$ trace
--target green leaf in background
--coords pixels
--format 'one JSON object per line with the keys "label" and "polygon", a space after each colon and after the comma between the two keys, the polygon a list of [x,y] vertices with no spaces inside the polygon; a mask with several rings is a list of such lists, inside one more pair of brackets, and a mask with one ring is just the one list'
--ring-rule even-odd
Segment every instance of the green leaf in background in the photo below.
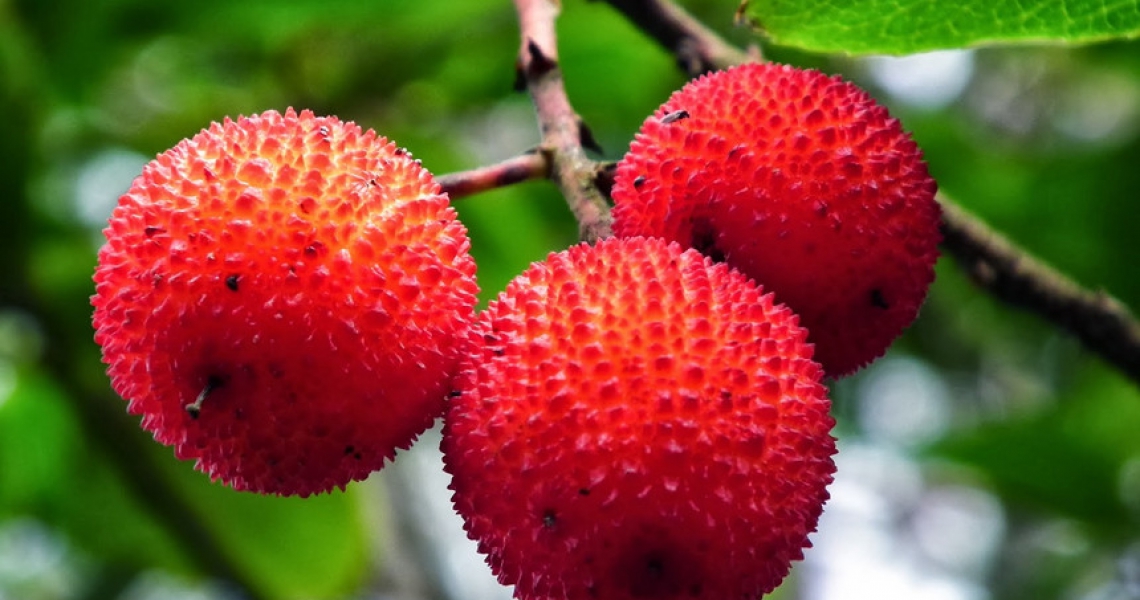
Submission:
{"label": "green leaf in background", "polygon": [[150,568],[161,568],[173,573],[190,574],[194,569],[177,544],[145,508],[127,492],[117,472],[109,467],[104,456],[92,449],[66,399],[52,381],[35,369],[20,370],[11,395],[0,406],[0,516],[38,519],[51,524],[84,554],[97,557],[106,571],[99,578],[118,571],[131,573]]}
{"label": "green leaf in background", "polygon": [[749,23],[775,43],[820,52],[839,52],[853,54],[905,54],[930,50],[994,44],[1051,42],[1084,43],[1140,36],[1140,4],[1135,0],[961,0],[950,2],[936,2],[928,0],[828,0],[817,2],[803,2],[792,0],[744,0],[742,11]]}
{"label": "green leaf in background", "polygon": [[1128,381],[1099,365],[1091,365],[1082,375],[1080,395],[1062,395],[1056,404],[1022,418],[1009,418],[986,424],[949,436],[929,449],[931,456],[948,459],[977,469],[1003,498],[1015,504],[1085,523],[1094,528],[1102,537],[1120,542],[1133,539],[1140,531],[1139,492],[1130,485],[1127,474],[1140,456],[1140,439],[1135,433],[1140,423],[1140,406],[1136,402],[1135,390]]}
{"label": "green leaf in background", "polygon": [[[506,285],[533,262],[543,260],[550,252],[559,251],[576,242],[577,226],[563,205],[558,204],[557,192],[549,185],[542,183],[495,190],[482,196],[478,202],[458,201],[456,205],[462,220],[468,228],[472,243],[472,252],[479,266],[477,274],[482,305],[498,296]],[[548,215],[552,206],[560,214]]]}
{"label": "green leaf in background", "polygon": [[[29,517],[51,523],[84,553],[103,563],[103,571],[90,584],[101,590],[126,585],[135,574],[155,567],[180,576],[202,576],[164,527],[121,480],[122,474],[109,466],[104,456],[93,451],[66,399],[43,375],[30,370],[21,374],[11,396],[0,407],[0,518]],[[359,588],[371,558],[367,537],[375,534],[364,515],[369,507],[383,504],[364,484],[353,484],[348,491],[303,498],[280,498],[240,492],[212,483],[206,475],[193,470],[189,462],[173,460],[170,449],[155,445],[150,450],[161,457],[168,477],[193,508],[193,513],[184,516],[219,540],[230,560],[256,584],[263,597],[279,599],[341,598]]]}
{"label": "green leaf in background", "polygon": [[347,492],[338,491],[304,498],[267,496],[237,491],[211,482],[207,476],[192,469],[189,462],[169,461],[169,466],[178,488],[194,505],[202,526],[218,538],[233,560],[268,597],[282,600],[299,599],[340,598],[358,588],[369,565],[368,536],[374,535],[364,517],[365,503],[382,503],[358,483],[350,485]]}

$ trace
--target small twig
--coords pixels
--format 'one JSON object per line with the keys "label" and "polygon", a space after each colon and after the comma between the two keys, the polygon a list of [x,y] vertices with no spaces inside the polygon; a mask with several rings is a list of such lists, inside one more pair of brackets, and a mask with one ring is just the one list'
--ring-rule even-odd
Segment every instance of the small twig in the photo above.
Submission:
{"label": "small twig", "polygon": [[[459,171],[438,176],[436,180],[441,186],[441,191],[445,192],[453,200],[512,185],[540,179],[549,179],[551,175],[551,160],[548,153],[539,153],[529,152],[495,164],[464,171]],[[592,173],[594,183],[604,197],[608,198],[614,183],[614,175],[617,163],[613,161],[592,161],[593,168]]]}
{"label": "small twig", "polygon": [[583,148],[584,126],[569,102],[559,66],[554,25],[560,8],[554,0],[515,0],[522,40],[517,66],[520,82],[524,83],[534,104],[542,136],[540,151],[550,159],[550,176],[560,188],[579,224],[579,235],[582,240],[592,242],[611,235],[611,218],[607,200],[596,184],[597,163],[586,156]]}
{"label": "small twig", "polygon": [[744,62],[762,60],[757,46],[746,53],[729,44],[695,18],[673,3],[661,0],[608,0],[609,4],[622,13],[631,21],[675,55],[678,65],[691,78],[710,71],[724,69]]}
{"label": "small twig", "polygon": [[[1129,377],[1140,383],[1140,325],[1121,303],[1104,293],[1087,290],[1045,265],[942,197],[943,207],[943,249],[956,259],[981,287],[1005,302],[1034,312],[1078,337],[1088,350],[1099,354]],[[675,52],[682,67],[688,59],[678,48],[687,48],[701,54],[696,63],[727,66],[752,59],[743,52],[724,52],[726,43],[669,0],[606,0],[639,27],[651,35],[663,46]]]}
{"label": "small twig", "polygon": [[551,166],[545,155],[537,152],[528,152],[495,164],[466,171],[443,175],[436,178],[442,189],[452,200],[530,180],[546,178],[551,177]]}
{"label": "small twig", "polygon": [[1140,326],[1124,305],[1104,292],[1088,290],[1016,246],[941,194],[939,199],[943,207],[943,246],[947,253],[953,256],[975,283],[1002,301],[1037,313],[1079,338],[1086,345],[1140,385]]}

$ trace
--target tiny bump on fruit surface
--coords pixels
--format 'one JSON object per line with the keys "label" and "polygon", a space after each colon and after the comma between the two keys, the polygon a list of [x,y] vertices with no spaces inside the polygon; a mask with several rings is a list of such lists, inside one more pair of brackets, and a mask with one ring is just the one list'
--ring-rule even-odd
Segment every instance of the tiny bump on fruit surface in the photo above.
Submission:
{"label": "tiny bump on fruit surface", "polygon": [[481,314],[470,332],[473,350],[465,359],[445,416],[442,446],[456,509],[502,584],[512,584],[519,599],[756,598],[776,587],[802,553],[817,522],[834,472],[832,426],[823,374],[796,316],[740,273],[663,239],[612,238],[593,246],[578,245],[529,267]]}
{"label": "tiny bump on fruit surface", "polygon": [[645,122],[616,170],[613,189],[615,234],[619,236],[659,236],[699,250],[715,260],[723,260],[752,277],[800,315],[816,348],[815,357],[833,378],[849,374],[878,357],[916,317],[933,278],[940,239],[940,209],[935,200],[936,187],[916,144],[887,110],[854,85],[816,71],[771,64],[748,64],[698,78],[676,93]]}
{"label": "tiny bump on fruit surface", "polygon": [[215,124],[153,159],[120,199],[109,221],[95,274],[94,326],[113,387],[159,442],[173,446],[178,457],[195,461],[198,469],[237,489],[302,496],[327,491],[367,476],[408,445],[441,413],[473,313],[477,289],[467,233],[429,172],[391,142],[348,121],[289,110],[283,115],[272,111]]}

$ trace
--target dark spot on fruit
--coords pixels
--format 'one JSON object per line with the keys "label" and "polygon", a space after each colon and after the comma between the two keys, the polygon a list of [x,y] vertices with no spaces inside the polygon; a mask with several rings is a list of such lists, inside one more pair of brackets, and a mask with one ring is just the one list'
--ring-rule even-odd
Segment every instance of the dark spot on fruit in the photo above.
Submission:
{"label": "dark spot on fruit", "polygon": [[595,598],[599,597],[598,589],[596,584],[590,584],[587,588],[587,592],[591,598]]}
{"label": "dark spot on fruit", "polygon": [[543,527],[549,529],[554,527],[557,521],[557,519],[554,510],[548,510],[544,512],[542,520],[543,524]]}
{"label": "dark spot on fruit", "polygon": [[493,354],[496,356],[502,356],[506,353],[505,352],[504,350],[500,348],[495,348],[497,349],[493,349]]}
{"label": "dark spot on fruit", "polygon": [[693,220],[692,238],[689,245],[718,264],[725,261],[727,257],[723,251],[717,245],[717,232],[708,219],[700,218]]}
{"label": "dark spot on fruit", "polygon": [[160,227],[152,226],[148,226],[144,228],[144,234],[149,238],[153,237],[156,234],[165,231],[165,229]]}
{"label": "dark spot on fruit", "polygon": [[648,574],[655,579],[660,578],[664,570],[664,566],[661,558],[654,556],[647,557],[645,567]]}
{"label": "dark spot on fruit", "polygon": [[622,542],[622,548],[614,558],[611,575],[613,583],[632,598],[660,599],[684,597],[702,589],[706,576],[703,557],[693,551],[692,540],[676,538],[669,528],[655,525],[646,525],[638,528]]}
{"label": "dark spot on fruit", "polygon": [[325,248],[324,244],[318,241],[315,241],[306,247],[304,251],[306,255],[310,257],[314,257],[321,253]]}
{"label": "dark spot on fruit", "polygon": [[352,454],[356,451],[353,445],[347,445],[344,450],[344,454],[347,455]]}
{"label": "dark spot on fruit", "polygon": [[268,369],[271,376],[276,379],[280,379],[284,377],[285,374],[283,369],[280,364],[275,363],[271,363],[268,365]]}
{"label": "dark spot on fruit", "polygon": [[690,117],[690,114],[685,110],[681,109],[667,114],[661,118],[661,124],[670,124]]}
{"label": "dark spot on fruit", "polygon": [[591,493],[588,489],[584,488],[580,488],[577,493],[581,496],[587,496]]}
{"label": "dark spot on fruit", "polygon": [[881,290],[877,288],[871,290],[870,295],[871,304],[876,307],[885,310],[890,308],[890,305],[885,298]]}
{"label": "dark spot on fruit", "polygon": [[484,337],[484,341],[489,344],[497,343],[498,341],[497,337],[491,334],[485,334]]}
{"label": "dark spot on fruit", "polygon": [[235,274],[231,274],[225,278],[225,285],[231,290],[236,292],[239,288],[239,275]]}
{"label": "dark spot on fruit", "polygon": [[646,177],[642,175],[635,178],[633,182],[633,186],[635,189],[639,189],[643,186],[646,181]]}
{"label": "dark spot on fruit", "polygon": [[451,390],[448,394],[449,399],[450,398],[457,398],[461,396],[462,396],[462,392],[459,390]]}
{"label": "dark spot on fruit", "polygon": [[636,598],[660,598],[677,596],[679,592],[687,586],[682,587],[680,579],[684,578],[683,565],[674,564],[664,552],[655,550],[649,552],[641,553],[639,562],[631,565],[631,570],[626,573],[630,595]]}

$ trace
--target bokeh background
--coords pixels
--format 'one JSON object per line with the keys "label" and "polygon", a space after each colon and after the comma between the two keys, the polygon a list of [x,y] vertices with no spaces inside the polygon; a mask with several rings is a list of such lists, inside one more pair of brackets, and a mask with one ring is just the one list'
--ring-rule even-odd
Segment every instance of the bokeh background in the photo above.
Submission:
{"label": "bokeh background", "polygon": [[[91,276],[103,226],[117,198],[152,156],[222,117],[293,106],[356,121],[398,141],[438,174],[479,166],[524,152],[539,140],[529,99],[512,91],[518,31],[511,3],[456,0],[340,0],[159,2],[136,0],[0,0],[0,600],[109,599],[392,599],[469,600],[505,598],[451,512],[435,431],[366,483],[310,499],[264,498],[215,486],[144,434],[108,385],[90,327]],[[944,258],[923,315],[881,362],[834,386],[839,476],[808,557],[772,598],[814,600],[1118,600],[1140,598],[1140,392],[1134,384],[1039,318],[1010,310],[972,287],[952,261]],[[1140,46],[1133,42],[1078,47],[1034,46],[942,52],[909,57],[852,59],[764,47],[768,58],[844,74],[867,88],[914,132],[943,190],[1024,247],[1090,288],[1105,290],[1140,310]],[[559,26],[561,59],[571,99],[611,160],[619,158],[642,120],[685,80],[671,57],[604,3],[566,0]],[[574,242],[577,228],[553,184],[533,182],[460,200],[456,205],[472,237],[484,302],[531,262]],[[731,25],[735,1],[687,2],[704,21],[740,45],[756,40]]]}

